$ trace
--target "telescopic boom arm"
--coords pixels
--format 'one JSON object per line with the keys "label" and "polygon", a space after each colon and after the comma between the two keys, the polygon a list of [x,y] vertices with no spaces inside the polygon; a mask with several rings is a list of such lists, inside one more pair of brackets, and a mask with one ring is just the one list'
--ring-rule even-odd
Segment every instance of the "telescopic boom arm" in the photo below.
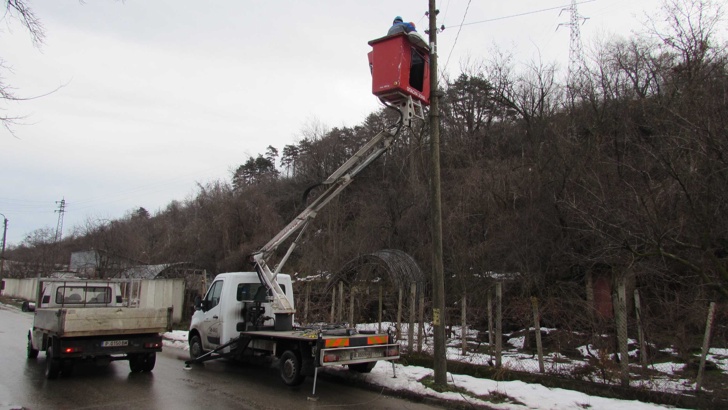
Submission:
{"label": "telescopic boom arm", "polygon": [[[293,251],[306,228],[317,213],[352,182],[354,177],[390,148],[405,122],[409,124],[412,117],[413,103],[411,97],[400,106],[389,106],[398,110],[401,114],[400,121],[393,126],[379,133],[363,146],[322,183],[328,187],[321,195],[312,202],[294,219],[266,244],[252,255],[252,259],[261,282],[273,292],[273,311],[277,314],[294,314],[295,310],[292,304],[276,281],[276,277]],[[298,235],[291,244],[283,257],[272,271],[268,265],[267,261],[282,243],[298,231]]]}

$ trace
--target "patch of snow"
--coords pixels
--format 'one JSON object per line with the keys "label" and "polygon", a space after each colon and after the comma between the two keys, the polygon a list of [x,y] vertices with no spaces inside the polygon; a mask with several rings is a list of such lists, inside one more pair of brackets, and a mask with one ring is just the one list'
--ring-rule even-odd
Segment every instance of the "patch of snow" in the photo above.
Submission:
{"label": "patch of snow", "polygon": [[[538,384],[515,381],[506,382],[475,378],[471,376],[448,374],[449,382],[468,391],[467,395],[453,392],[439,393],[427,387],[422,380],[433,375],[433,369],[395,364],[396,378],[392,376],[392,364],[379,361],[370,374],[350,373],[346,367],[327,368],[326,372],[335,372],[344,377],[362,379],[368,383],[396,390],[405,390],[419,395],[489,406],[496,409],[612,409],[616,408],[629,410],[658,409],[665,407],[648,403],[604,398],[564,389],[551,389]],[[684,366],[681,362],[653,363],[650,368],[659,373],[648,380],[641,380],[638,373],[639,366],[633,365],[634,372],[631,385],[640,388],[677,393],[684,393],[695,389],[695,382],[677,376]],[[513,349],[504,349],[501,356],[503,368],[516,371],[537,372],[540,366],[536,354],[517,352],[524,346],[525,336],[507,338]],[[571,374],[579,368],[589,364],[587,346],[594,355],[596,351],[593,345],[584,345],[576,348],[584,359],[568,358],[558,353],[544,353],[545,372],[552,374]],[[453,326],[452,336],[446,349],[446,359],[482,366],[495,366],[495,357],[489,354],[472,351],[462,356],[460,339],[461,328]],[[188,350],[187,331],[173,331],[164,334],[164,346]],[[728,348],[712,348],[708,357],[724,371],[728,371]],[[426,323],[423,329],[425,339],[422,349],[425,353],[433,354],[432,341],[433,327]],[[380,330],[377,322],[357,325],[358,330]],[[396,333],[396,323],[382,322],[381,331]],[[400,331],[402,339],[398,342],[406,349],[408,329],[406,323]],[[478,338],[478,331],[468,327],[467,337],[471,340]],[[483,352],[488,345],[487,340],[478,342]],[[670,354],[676,354],[674,349],[667,348],[659,351]],[[498,395],[495,402],[487,401],[490,394]],[[619,380],[599,380],[600,382],[618,384]],[[549,333],[557,329],[541,328],[542,332]],[[419,331],[419,325],[413,329],[416,338]],[[635,356],[637,351],[632,350],[629,356]]]}

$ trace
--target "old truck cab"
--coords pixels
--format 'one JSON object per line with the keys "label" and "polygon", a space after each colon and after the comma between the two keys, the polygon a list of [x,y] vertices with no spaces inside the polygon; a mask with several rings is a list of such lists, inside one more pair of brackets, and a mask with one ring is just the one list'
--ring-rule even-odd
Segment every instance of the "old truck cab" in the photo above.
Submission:
{"label": "old truck cab", "polygon": [[50,282],[41,290],[40,305],[35,306],[41,308],[82,307],[106,307],[123,306],[123,297],[121,293],[119,283],[105,282],[79,281],[63,281],[59,282]]}

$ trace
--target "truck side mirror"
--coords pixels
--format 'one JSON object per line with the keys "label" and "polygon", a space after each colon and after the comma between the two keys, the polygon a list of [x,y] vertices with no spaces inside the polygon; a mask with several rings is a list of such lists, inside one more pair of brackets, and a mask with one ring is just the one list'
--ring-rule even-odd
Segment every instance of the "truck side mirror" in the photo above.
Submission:
{"label": "truck side mirror", "polygon": [[198,294],[194,299],[194,309],[197,310],[201,310],[203,309],[203,305],[201,297]]}

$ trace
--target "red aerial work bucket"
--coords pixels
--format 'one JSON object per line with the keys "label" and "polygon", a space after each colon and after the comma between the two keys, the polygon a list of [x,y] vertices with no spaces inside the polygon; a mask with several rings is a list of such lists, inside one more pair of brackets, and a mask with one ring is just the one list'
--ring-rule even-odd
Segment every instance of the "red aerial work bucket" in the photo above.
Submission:
{"label": "red aerial work bucket", "polygon": [[373,40],[368,43],[374,49],[367,54],[372,73],[372,93],[386,102],[397,103],[409,96],[429,106],[430,90],[430,81],[429,50],[426,44],[421,39],[417,42],[412,41],[408,34],[400,33]]}

